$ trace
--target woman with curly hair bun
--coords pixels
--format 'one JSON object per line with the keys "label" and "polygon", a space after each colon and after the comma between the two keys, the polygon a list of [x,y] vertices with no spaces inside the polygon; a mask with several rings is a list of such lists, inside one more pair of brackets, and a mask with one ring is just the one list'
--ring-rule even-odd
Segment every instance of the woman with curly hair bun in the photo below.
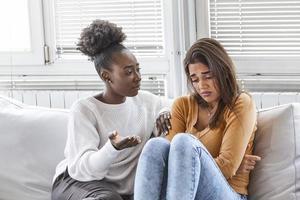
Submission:
{"label": "woman with curly hair bun", "polygon": [[56,169],[52,191],[52,200],[79,200],[83,199],[106,200],[125,200],[133,198],[133,190],[134,178],[139,155],[145,143],[152,135],[157,117],[160,130],[165,130],[169,127],[168,120],[169,116],[165,114],[160,114],[161,109],[170,105],[170,101],[145,91],[139,91],[141,82],[140,67],[135,57],[122,43],[126,37],[120,28],[110,22],[101,20],[96,20],[83,30],[77,45],[79,50],[93,61],[97,72],[99,76],[105,83],[105,90],[97,95],[78,100],[71,108],[68,126],[68,135],[65,150],[65,159],[59,163]]}

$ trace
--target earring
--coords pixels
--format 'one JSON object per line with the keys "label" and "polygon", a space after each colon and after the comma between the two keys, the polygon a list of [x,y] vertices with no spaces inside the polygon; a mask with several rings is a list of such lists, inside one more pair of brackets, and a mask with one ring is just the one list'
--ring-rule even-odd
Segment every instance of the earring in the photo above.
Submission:
{"label": "earring", "polygon": [[112,83],[112,81],[108,79],[107,80],[108,83]]}

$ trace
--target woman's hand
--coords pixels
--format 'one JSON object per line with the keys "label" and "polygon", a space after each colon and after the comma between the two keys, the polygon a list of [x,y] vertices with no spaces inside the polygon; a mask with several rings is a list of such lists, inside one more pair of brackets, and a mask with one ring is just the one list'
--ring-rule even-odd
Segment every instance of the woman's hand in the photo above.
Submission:
{"label": "woman's hand", "polygon": [[158,136],[163,135],[161,134],[166,135],[167,135],[169,131],[171,128],[171,122],[170,124],[171,115],[169,111],[165,111],[160,114],[156,120],[156,125],[158,132]]}
{"label": "woman's hand", "polygon": [[111,143],[114,147],[115,149],[120,150],[131,147],[135,146],[140,143],[141,143],[141,140],[139,136],[131,136],[123,137],[118,134],[117,131],[113,131],[109,136]]}
{"label": "woman's hand", "polygon": [[250,155],[246,154],[243,159],[241,164],[238,170],[236,171],[239,173],[250,173],[250,171],[254,169],[256,162],[261,160],[261,157],[254,155]]}

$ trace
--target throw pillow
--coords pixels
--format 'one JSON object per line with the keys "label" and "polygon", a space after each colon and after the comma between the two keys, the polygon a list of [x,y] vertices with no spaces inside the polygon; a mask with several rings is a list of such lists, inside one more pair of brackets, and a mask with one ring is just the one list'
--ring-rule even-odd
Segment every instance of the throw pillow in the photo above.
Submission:
{"label": "throw pillow", "polygon": [[289,200],[300,199],[300,103],[293,103],[261,110],[258,114],[258,129],[256,134],[255,143],[254,154],[261,156],[262,160],[256,164],[255,170],[251,171],[251,177],[249,187],[249,200]]}
{"label": "throw pillow", "polygon": [[25,106],[21,103],[7,103],[7,99],[0,98],[0,128],[0,156],[1,160],[0,169],[0,198],[7,200],[50,200],[52,182],[56,166],[63,158],[63,154],[67,133],[67,127],[68,111]]}

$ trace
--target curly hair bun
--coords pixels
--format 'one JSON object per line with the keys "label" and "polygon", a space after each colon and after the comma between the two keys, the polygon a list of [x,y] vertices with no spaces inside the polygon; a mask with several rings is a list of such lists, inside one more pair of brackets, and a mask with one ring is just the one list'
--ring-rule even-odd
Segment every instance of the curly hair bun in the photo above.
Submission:
{"label": "curly hair bun", "polygon": [[96,55],[100,53],[109,47],[114,46],[112,45],[120,44],[125,40],[126,36],[122,31],[122,27],[117,27],[117,25],[108,21],[102,20],[95,20],[87,27],[83,29],[79,39],[79,41],[77,45],[77,49],[79,50],[84,54],[88,56],[93,60],[95,56]]}

